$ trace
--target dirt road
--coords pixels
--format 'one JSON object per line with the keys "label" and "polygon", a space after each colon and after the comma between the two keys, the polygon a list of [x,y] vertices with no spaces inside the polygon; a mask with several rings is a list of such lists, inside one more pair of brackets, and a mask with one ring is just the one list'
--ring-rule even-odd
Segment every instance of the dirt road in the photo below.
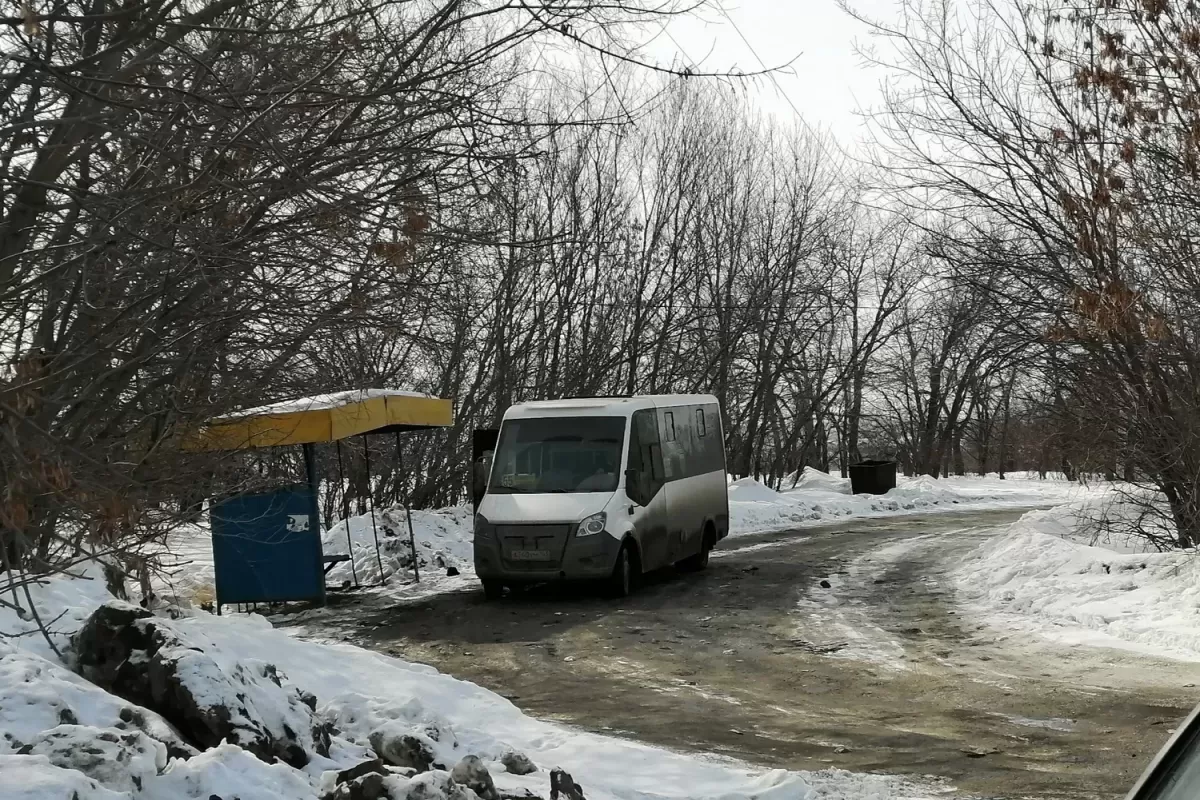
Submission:
{"label": "dirt road", "polygon": [[808,770],[830,767],[947,779],[962,794],[986,797],[1118,797],[1199,698],[1197,666],[1116,651],[1059,645],[989,629],[956,607],[945,575],[959,556],[1020,514],[1012,511],[894,518],[727,540],[702,575],[657,575],[632,598],[619,603],[576,592],[546,589],[488,605],[479,592],[443,595],[405,606],[369,599],[321,614],[323,631],[427,664],[498,691],[532,715],[684,750],[724,754],[766,766]]}

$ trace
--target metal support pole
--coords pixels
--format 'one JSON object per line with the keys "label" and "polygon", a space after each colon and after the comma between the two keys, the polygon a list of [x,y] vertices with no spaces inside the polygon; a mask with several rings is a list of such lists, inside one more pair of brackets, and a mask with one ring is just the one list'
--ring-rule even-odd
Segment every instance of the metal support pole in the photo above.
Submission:
{"label": "metal support pole", "polygon": [[[315,449],[313,443],[302,443],[302,449],[305,465],[306,479],[312,495],[311,513],[312,517],[313,543],[316,553],[316,563],[321,566],[323,562],[323,552],[320,531],[319,484],[317,473]],[[320,583],[320,592],[317,600],[321,606],[326,605],[326,588],[323,574]]]}
{"label": "metal support pole", "polygon": [[342,519],[346,526],[347,551],[350,561],[354,585],[356,589],[359,585],[356,573],[355,561],[353,551],[353,544],[350,530],[349,509],[349,500],[346,488],[343,465],[342,450],[339,439],[335,443],[337,456],[339,480],[339,487],[342,492]]}
{"label": "metal support pole", "polygon": [[369,511],[371,518],[373,534],[379,571],[380,586],[384,583],[383,567],[379,547],[371,481],[371,473],[369,455],[369,443],[366,434],[363,434],[364,456],[367,481],[367,495]]}
{"label": "metal support pole", "polygon": [[318,488],[317,481],[314,449],[312,443],[303,443],[302,449],[305,465],[306,480],[309,486],[313,491],[315,496]]}
{"label": "metal support pole", "polygon": [[411,519],[411,513],[407,482],[407,476],[403,476],[400,435],[399,431],[395,431],[397,468],[401,473],[404,479],[403,490],[403,498],[406,515],[407,524],[410,536],[410,547],[415,581],[419,583],[420,579],[415,544],[415,536]]}

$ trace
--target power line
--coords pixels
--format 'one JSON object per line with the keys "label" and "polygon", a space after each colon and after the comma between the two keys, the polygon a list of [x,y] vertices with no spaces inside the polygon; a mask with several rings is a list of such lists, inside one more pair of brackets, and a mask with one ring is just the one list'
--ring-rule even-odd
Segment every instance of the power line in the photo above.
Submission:
{"label": "power line", "polygon": [[791,98],[779,83],[773,71],[768,68],[764,60],[725,8],[719,4],[717,8],[730,24],[741,39],[751,52],[775,87],[778,93],[782,95],[804,127],[816,136],[816,132],[797,108]]}

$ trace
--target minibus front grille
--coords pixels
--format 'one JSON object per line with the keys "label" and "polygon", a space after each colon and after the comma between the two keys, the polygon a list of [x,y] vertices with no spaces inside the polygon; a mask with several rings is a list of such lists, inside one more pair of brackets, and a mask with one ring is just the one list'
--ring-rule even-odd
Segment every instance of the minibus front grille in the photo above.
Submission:
{"label": "minibus front grille", "polygon": [[560,564],[568,538],[573,528],[573,524],[565,523],[552,524],[497,525],[495,529],[496,536],[501,546],[502,558],[507,566],[514,569],[526,569],[535,571]]}

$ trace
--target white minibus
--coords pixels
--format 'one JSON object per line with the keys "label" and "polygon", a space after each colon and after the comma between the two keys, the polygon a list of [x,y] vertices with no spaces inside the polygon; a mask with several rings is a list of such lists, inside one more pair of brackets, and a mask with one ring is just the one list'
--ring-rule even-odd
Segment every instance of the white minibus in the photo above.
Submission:
{"label": "white minibus", "polygon": [[527,402],[510,407],[503,417],[486,487],[474,523],[474,568],[489,598],[499,597],[506,587],[559,580],[604,581],[612,595],[627,596],[641,575],[671,564],[694,570],[706,568],[710,551],[729,530],[728,495],[721,415],[716,397],[708,395],[670,395]]}

